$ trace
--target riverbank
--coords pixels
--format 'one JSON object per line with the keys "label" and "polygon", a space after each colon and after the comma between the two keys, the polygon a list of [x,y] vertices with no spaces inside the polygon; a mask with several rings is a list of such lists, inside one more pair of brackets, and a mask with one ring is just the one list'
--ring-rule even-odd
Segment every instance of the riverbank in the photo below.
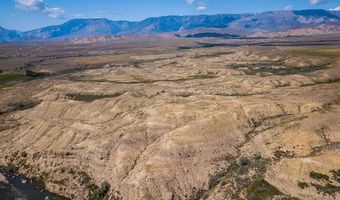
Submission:
{"label": "riverbank", "polygon": [[16,199],[25,200],[69,200],[68,198],[57,195],[58,194],[51,193],[35,186],[33,182],[33,181],[22,175],[12,172],[7,171],[3,168],[0,168],[0,199],[7,200],[18,200]]}
{"label": "riverbank", "polygon": [[2,183],[6,184],[7,183],[8,185],[8,182],[5,176],[3,176],[0,172],[0,183]]}
{"label": "riverbank", "polygon": [[9,200],[14,199],[18,199],[19,196],[14,191],[9,183],[8,179],[1,173],[0,174],[0,199]]}

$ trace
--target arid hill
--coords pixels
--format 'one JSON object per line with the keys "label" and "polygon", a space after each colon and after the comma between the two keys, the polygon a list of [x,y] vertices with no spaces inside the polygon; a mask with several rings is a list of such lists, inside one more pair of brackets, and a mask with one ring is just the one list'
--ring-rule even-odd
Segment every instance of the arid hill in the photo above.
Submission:
{"label": "arid hill", "polygon": [[268,38],[279,37],[291,37],[319,35],[330,34],[339,34],[340,32],[340,23],[326,23],[328,24],[324,24],[312,27],[291,29],[287,31],[281,32],[261,33],[257,33],[249,35],[249,37],[264,37]]}
{"label": "arid hill", "polygon": [[[116,199],[308,199],[340,199],[340,177],[340,105],[340,50],[338,46],[325,47],[287,47],[255,46],[227,47],[223,46],[173,49],[169,43],[155,51],[138,49],[138,51],[126,50],[114,53],[105,50],[106,54],[74,56],[74,51],[69,50],[71,56],[61,58],[58,45],[46,47],[42,52],[49,52],[49,59],[32,63],[32,70],[63,72],[6,85],[0,89],[0,165],[11,167],[28,176],[51,191],[77,200],[101,198]],[[88,66],[71,71],[59,70],[88,62]],[[21,47],[18,57],[31,47]],[[8,52],[13,47],[7,45]]]}

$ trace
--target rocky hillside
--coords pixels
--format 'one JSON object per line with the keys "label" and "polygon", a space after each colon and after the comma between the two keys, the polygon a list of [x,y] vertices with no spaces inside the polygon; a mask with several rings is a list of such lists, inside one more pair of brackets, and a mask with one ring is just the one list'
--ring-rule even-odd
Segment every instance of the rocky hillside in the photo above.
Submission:
{"label": "rocky hillside", "polygon": [[312,27],[300,28],[291,29],[287,31],[280,32],[260,33],[262,32],[249,35],[247,36],[250,37],[261,37],[270,38],[299,36],[309,36],[313,35],[332,34],[340,34],[340,22],[335,22],[337,23],[327,23]]}
{"label": "rocky hillside", "polygon": [[187,16],[169,16],[149,18],[139,22],[119,21],[113,21],[105,19],[74,19],[60,25],[46,27],[30,31],[18,33],[7,31],[3,29],[0,33],[0,41],[41,40],[45,39],[62,38],[85,36],[96,36],[129,35],[148,34],[171,33],[191,32],[197,30],[212,29],[218,32],[231,33],[239,35],[245,35],[257,32],[268,32],[285,31],[293,28],[297,28],[314,26],[326,23],[339,21],[340,18],[337,12],[331,12],[323,10],[303,10],[301,11],[279,11],[267,12],[256,14],[239,14],[235,15],[231,14],[209,15]]}
{"label": "rocky hillside", "polygon": [[21,38],[19,32],[18,32],[14,30],[8,30],[2,27],[0,27],[0,42],[5,41],[9,41],[20,40]]}

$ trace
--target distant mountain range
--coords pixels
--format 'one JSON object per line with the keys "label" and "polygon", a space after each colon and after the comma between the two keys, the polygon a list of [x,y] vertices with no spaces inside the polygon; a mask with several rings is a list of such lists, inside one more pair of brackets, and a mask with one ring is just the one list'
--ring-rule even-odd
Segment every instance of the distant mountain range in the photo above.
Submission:
{"label": "distant mountain range", "polygon": [[31,41],[64,38],[71,38],[89,36],[107,36],[130,35],[144,35],[166,33],[173,33],[177,35],[183,37],[187,36],[192,37],[196,35],[204,36],[208,33],[214,33],[218,35],[244,36],[259,33],[266,33],[287,31],[291,29],[305,28],[317,26],[329,23],[335,23],[340,21],[340,11],[329,11],[316,9],[316,10],[284,11],[276,11],[251,14],[230,14],[208,15],[186,16],[168,16],[148,18],[140,22],[120,21],[113,21],[106,19],[72,19],[61,25],[49,26],[25,32],[10,30],[0,27],[0,42],[25,41]]}

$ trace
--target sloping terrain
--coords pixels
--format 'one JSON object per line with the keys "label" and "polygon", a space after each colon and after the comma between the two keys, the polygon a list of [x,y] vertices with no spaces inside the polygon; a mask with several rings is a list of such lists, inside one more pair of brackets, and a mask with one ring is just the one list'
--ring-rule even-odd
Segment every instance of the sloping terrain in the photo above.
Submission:
{"label": "sloping terrain", "polygon": [[76,199],[82,199],[106,196],[112,199],[339,199],[340,179],[339,147],[340,137],[339,111],[340,91],[339,48],[305,48],[245,47],[233,48],[216,47],[188,50],[172,53],[127,53],[123,59],[110,55],[111,62],[99,68],[86,70],[24,82],[0,91],[1,120],[0,135],[0,164],[13,167],[54,192]]}
{"label": "sloping terrain", "polygon": [[339,34],[340,32],[340,23],[338,22],[336,23],[332,23],[322,24],[317,26],[304,28],[300,28],[292,29],[285,31],[281,32],[261,33],[262,32],[249,35],[249,37],[264,37],[268,38],[279,37],[298,37],[307,36],[318,35],[335,34]]}

